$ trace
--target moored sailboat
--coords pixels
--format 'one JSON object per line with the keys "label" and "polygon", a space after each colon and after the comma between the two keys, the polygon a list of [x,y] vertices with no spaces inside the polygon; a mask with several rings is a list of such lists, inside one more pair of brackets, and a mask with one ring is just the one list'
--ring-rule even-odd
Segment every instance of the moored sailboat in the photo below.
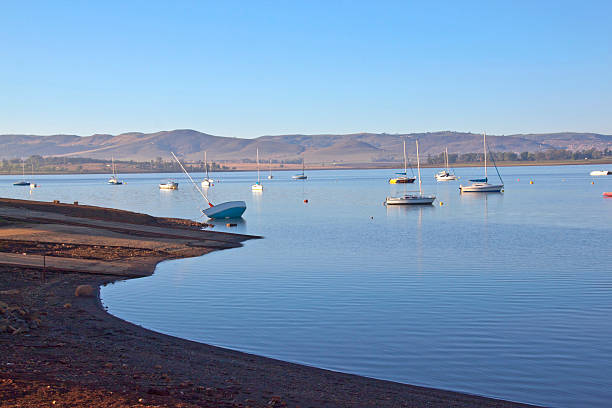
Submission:
{"label": "moored sailboat", "polygon": [[417,161],[418,175],[418,183],[419,187],[418,194],[416,192],[412,193],[407,193],[401,196],[397,197],[387,197],[385,201],[385,205],[428,205],[432,204],[436,197],[435,195],[424,195],[422,191],[422,183],[420,169],[420,164],[419,151],[418,140],[416,140]]}
{"label": "moored sailboat", "polygon": [[389,179],[389,183],[392,184],[399,184],[414,183],[415,179],[415,177],[408,177],[407,174],[407,161],[405,141],[404,139],[403,144],[403,150],[404,168],[404,172],[397,173],[395,173],[401,176]]}
{"label": "moored sailboat", "polygon": [[114,159],[114,157],[112,157],[112,167],[113,175],[109,178],[108,183],[108,184],[115,185],[119,185],[123,184],[123,181],[118,180],[115,168]]}
{"label": "moored sailboat", "polygon": [[436,180],[439,181],[449,181],[456,180],[457,178],[454,174],[450,172],[448,161],[448,148],[445,148],[445,162],[446,166],[444,170],[442,170],[435,175]]}
{"label": "moored sailboat", "polygon": [[204,155],[205,168],[206,176],[201,183],[202,187],[206,188],[210,187],[214,185],[214,180],[209,177],[209,169],[207,161],[207,153],[205,150]]}
{"label": "moored sailboat", "polygon": [[22,159],[22,173],[23,177],[22,180],[16,181],[18,182],[13,183],[14,186],[30,186],[31,184],[31,182],[25,180],[25,163]]}
{"label": "moored sailboat", "polygon": [[485,177],[482,179],[475,179],[469,180],[473,183],[471,185],[467,186],[460,185],[460,193],[469,192],[480,192],[484,193],[491,192],[502,192],[504,187],[503,181],[495,164],[495,168],[502,184],[488,184],[487,163],[487,154],[486,133],[483,133],[484,157],[484,163]]}
{"label": "moored sailboat", "polygon": [[255,192],[262,192],[263,190],[263,185],[262,185],[260,180],[260,176],[259,159],[258,148],[256,148],[256,153],[257,173],[257,181],[256,183],[252,185],[252,191]]}
{"label": "moored sailboat", "polygon": [[305,174],[305,170],[304,157],[302,160],[302,172],[303,173],[292,176],[292,179],[301,180],[307,179],[307,177]]}

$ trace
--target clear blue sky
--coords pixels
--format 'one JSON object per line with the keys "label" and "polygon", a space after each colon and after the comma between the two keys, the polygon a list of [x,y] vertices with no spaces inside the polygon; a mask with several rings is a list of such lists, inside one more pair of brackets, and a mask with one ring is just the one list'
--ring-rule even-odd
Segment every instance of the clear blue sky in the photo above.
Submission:
{"label": "clear blue sky", "polygon": [[612,134],[612,1],[366,1],[167,1],[80,1],[2,2],[0,13],[0,133],[71,134],[113,133],[191,128],[212,134],[243,137],[290,133],[408,132],[451,130],[505,134],[525,132],[588,131]]}

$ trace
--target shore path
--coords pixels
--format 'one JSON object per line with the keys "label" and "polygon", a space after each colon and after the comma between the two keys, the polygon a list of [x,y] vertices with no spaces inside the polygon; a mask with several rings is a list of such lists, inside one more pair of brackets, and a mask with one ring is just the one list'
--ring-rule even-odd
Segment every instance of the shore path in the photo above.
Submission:
{"label": "shore path", "polygon": [[[378,380],[290,363],[198,343],[150,331],[110,315],[101,306],[98,287],[123,279],[150,275],[159,261],[202,255],[211,251],[238,247],[246,240],[259,237],[200,230],[203,225],[185,220],[166,219],[104,208],[0,199],[0,407],[85,406],[108,407],[304,407],[523,407],[527,405],[454,392]],[[93,290],[90,296],[75,296],[75,287],[89,284]],[[205,317],[200,317],[192,323],[206,327]],[[46,268],[43,274],[43,256]]]}

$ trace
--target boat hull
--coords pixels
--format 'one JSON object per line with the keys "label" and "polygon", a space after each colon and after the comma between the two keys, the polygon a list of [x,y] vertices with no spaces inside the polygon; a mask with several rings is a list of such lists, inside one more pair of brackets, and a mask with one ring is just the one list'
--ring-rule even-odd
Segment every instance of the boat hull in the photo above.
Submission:
{"label": "boat hull", "polygon": [[591,171],[590,174],[592,176],[599,176],[612,175],[612,171],[608,171],[603,170],[599,171]]}
{"label": "boat hull", "polygon": [[298,180],[302,180],[307,179],[307,176],[303,175],[294,175],[296,176],[292,176],[292,179]]}
{"label": "boat hull", "polygon": [[612,192],[604,192],[601,194],[605,197],[609,197],[612,198]]}
{"label": "boat hull", "polygon": [[504,185],[494,185],[486,183],[475,183],[469,186],[460,186],[460,192],[463,193],[470,192],[477,193],[500,192],[504,189]]}
{"label": "boat hull", "polygon": [[457,180],[457,178],[455,175],[441,176],[436,175],[435,177],[437,181],[450,181]]}
{"label": "boat hull", "polygon": [[159,188],[162,190],[177,190],[178,188],[178,183],[166,183],[164,184],[159,184]]}
{"label": "boat hull", "polygon": [[214,185],[214,181],[211,179],[205,179],[201,182],[201,186],[206,188]]}
{"label": "boat hull", "polygon": [[201,212],[209,218],[214,219],[240,218],[246,210],[246,203],[243,201],[231,201],[229,202],[225,202],[206,209]]}
{"label": "boat hull", "polygon": [[252,191],[255,192],[262,192],[263,190],[263,185],[259,184],[256,184],[252,185]]}
{"label": "boat hull", "polygon": [[29,182],[24,181],[21,181],[13,183],[14,186],[30,186],[31,183]]}
{"label": "boat hull", "polygon": [[414,195],[407,195],[400,197],[387,197],[385,203],[387,205],[431,205],[435,200],[436,196]]}
{"label": "boat hull", "polygon": [[400,178],[394,178],[389,180],[389,184],[403,184],[414,183],[416,179],[417,178],[402,177]]}

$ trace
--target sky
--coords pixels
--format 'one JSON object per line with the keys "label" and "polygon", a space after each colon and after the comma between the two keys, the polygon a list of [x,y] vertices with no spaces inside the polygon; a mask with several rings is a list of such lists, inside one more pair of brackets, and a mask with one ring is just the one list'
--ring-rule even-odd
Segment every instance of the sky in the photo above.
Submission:
{"label": "sky", "polygon": [[503,134],[572,131],[612,134],[612,1],[256,1],[58,1],[3,1],[0,7],[0,134],[79,134],[141,132],[189,128],[216,135],[252,138],[263,135],[371,132],[401,133],[449,130]]}

